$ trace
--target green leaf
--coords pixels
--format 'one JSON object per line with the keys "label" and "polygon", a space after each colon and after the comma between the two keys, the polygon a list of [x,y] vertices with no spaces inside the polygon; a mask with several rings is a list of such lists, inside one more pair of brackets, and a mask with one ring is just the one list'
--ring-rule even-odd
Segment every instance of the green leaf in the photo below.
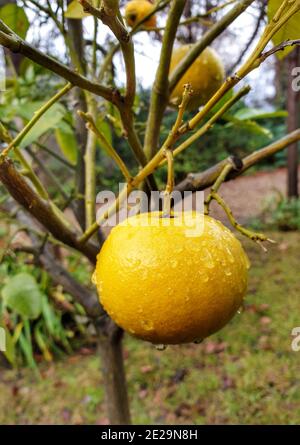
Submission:
{"label": "green leaf", "polygon": [[54,337],[57,337],[57,320],[56,315],[46,296],[42,296],[42,312],[47,329],[49,334]]}
{"label": "green leaf", "polygon": [[270,130],[258,124],[254,121],[250,120],[241,120],[233,118],[231,118],[231,122],[227,124],[226,125],[227,129],[229,127],[236,127],[243,130],[256,135],[260,135],[264,136],[268,138],[272,138],[273,134]]}
{"label": "green leaf", "polygon": [[76,165],[78,149],[77,141],[73,132],[72,131],[68,132],[62,130],[61,128],[57,128],[55,132],[56,141],[60,148],[63,154],[66,158],[72,165]]}
{"label": "green leaf", "polygon": [[[298,12],[289,19],[283,26],[274,36],[272,39],[274,45],[278,45],[286,40],[290,40],[299,39],[300,33],[300,12]],[[268,18],[270,22],[282,4],[282,0],[269,0],[268,5]],[[288,55],[294,48],[292,47],[288,47],[281,51],[277,52],[276,55],[279,59],[282,59]]]}
{"label": "green leaf", "polygon": [[[97,122],[97,127],[100,131],[105,137],[107,141],[111,144],[112,144],[112,135],[111,128],[108,122],[102,119]],[[102,147],[104,151],[106,151],[106,147],[102,145],[100,141],[98,141],[98,144]]]}
{"label": "green leaf", "polygon": [[288,113],[284,110],[280,110],[273,112],[268,112],[263,110],[252,108],[243,108],[239,110],[234,114],[234,117],[241,120],[245,120],[254,119],[254,120],[272,118],[287,117]]}
{"label": "green leaf", "polygon": [[38,346],[40,350],[43,354],[45,360],[49,362],[53,361],[53,357],[47,345],[47,339],[43,334],[40,329],[40,325],[38,323],[35,327],[34,332],[34,337]]}
{"label": "green leaf", "polygon": [[2,296],[5,303],[10,309],[22,316],[31,319],[37,319],[41,313],[42,307],[42,295],[36,280],[29,273],[20,273],[10,278],[6,285],[2,289]]}
{"label": "green leaf", "polygon": [[66,11],[65,13],[65,17],[69,19],[81,19],[90,15],[90,14],[85,13],[82,6],[79,2],[78,0],[73,0],[68,6]]}
{"label": "green leaf", "polygon": [[24,9],[20,7],[15,4],[8,4],[0,8],[0,19],[2,19],[8,27],[9,27],[23,39],[25,39],[27,32],[29,28],[30,24]]}
{"label": "green leaf", "polygon": [[19,340],[19,344],[22,351],[24,355],[26,361],[29,367],[37,371],[37,365],[34,359],[33,353],[32,346],[31,342],[29,341],[23,333],[21,333]]}
{"label": "green leaf", "polygon": [[[47,131],[55,129],[63,118],[66,112],[65,108],[60,104],[56,103],[46,112],[27,134],[21,142],[20,147],[23,148],[29,145],[33,142],[38,140],[40,136],[47,132]],[[23,110],[18,110],[18,115],[23,118],[27,120],[32,119],[33,113],[41,107],[42,103],[38,102],[33,102],[23,105]]]}
{"label": "green leaf", "polygon": [[5,338],[6,344],[6,349],[3,353],[6,358],[11,365],[14,366],[16,365],[16,348],[12,336],[8,330],[6,330]]}

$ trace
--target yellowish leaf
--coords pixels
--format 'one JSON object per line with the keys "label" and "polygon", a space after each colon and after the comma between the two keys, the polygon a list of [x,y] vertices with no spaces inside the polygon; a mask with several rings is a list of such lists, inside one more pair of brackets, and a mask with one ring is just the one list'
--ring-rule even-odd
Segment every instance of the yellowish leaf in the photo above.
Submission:
{"label": "yellowish leaf", "polygon": [[65,13],[65,17],[69,19],[82,19],[90,15],[90,14],[85,13],[82,6],[79,2],[78,0],[73,0],[68,6],[66,11]]}
{"label": "yellowish leaf", "polygon": [[[274,45],[278,45],[287,40],[292,40],[300,38],[300,12],[298,12],[288,20],[285,24],[274,36],[272,40]],[[268,5],[268,16],[269,22],[273,18],[275,14],[282,4],[282,0],[269,0]],[[281,51],[277,52],[276,54],[279,59],[282,59],[288,55],[294,48],[292,47],[288,47]]]}

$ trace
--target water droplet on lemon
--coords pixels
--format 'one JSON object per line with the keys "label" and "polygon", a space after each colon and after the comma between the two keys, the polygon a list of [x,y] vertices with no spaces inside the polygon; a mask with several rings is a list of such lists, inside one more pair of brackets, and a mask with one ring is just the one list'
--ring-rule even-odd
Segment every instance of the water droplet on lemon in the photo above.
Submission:
{"label": "water droplet on lemon", "polygon": [[141,320],[141,323],[143,327],[146,331],[153,331],[154,329],[153,322],[152,322],[148,320]]}
{"label": "water droplet on lemon", "polygon": [[194,342],[194,344],[200,344],[205,340],[203,339],[196,339]]}
{"label": "water droplet on lemon", "polygon": [[157,344],[159,345],[155,345],[155,349],[159,351],[163,351],[166,350],[167,346],[163,344]]}
{"label": "water droplet on lemon", "polygon": [[97,285],[96,274],[96,270],[95,270],[92,275],[91,280],[91,282],[95,285]]}

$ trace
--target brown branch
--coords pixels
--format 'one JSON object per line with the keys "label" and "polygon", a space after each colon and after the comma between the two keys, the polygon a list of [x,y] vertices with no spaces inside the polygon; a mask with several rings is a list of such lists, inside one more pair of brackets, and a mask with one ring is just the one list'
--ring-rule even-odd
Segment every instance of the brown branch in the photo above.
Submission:
{"label": "brown branch", "polygon": [[[119,110],[123,126],[131,148],[139,164],[143,167],[148,163],[140,141],[134,126],[134,117],[132,108],[134,102],[136,87],[134,48],[131,35],[121,21],[119,14],[119,10],[116,6],[116,2],[112,2],[107,0],[103,1],[100,9],[94,8],[88,0],[79,0],[85,10],[102,21],[106,25],[109,27],[117,39],[120,45],[125,63],[126,75],[126,92],[125,97],[118,101],[117,105]],[[150,189],[156,189],[156,185],[153,175],[147,179]]]}
{"label": "brown branch", "polygon": [[68,226],[64,224],[58,214],[53,209],[48,202],[44,201],[40,196],[36,194],[23,177],[15,168],[11,160],[4,159],[0,164],[0,180],[3,184],[11,196],[51,233],[56,239],[84,254],[92,263],[96,263],[96,256],[99,248],[90,242],[82,246],[77,240],[78,234]]}
{"label": "brown branch", "polygon": [[[290,145],[300,140],[300,129],[298,129],[293,132],[285,136],[279,140],[263,148],[252,153],[241,160],[235,157],[230,158],[230,161],[234,164],[234,169],[231,174],[230,173],[226,179],[226,181],[234,178],[240,175],[254,165],[268,157],[273,155],[289,146]],[[213,185],[216,180],[222,171],[224,166],[228,164],[228,159],[225,159],[203,172],[194,174],[193,173],[189,174],[186,178],[175,187],[175,190],[182,191],[190,191],[194,192],[199,190],[203,190]]]}
{"label": "brown branch", "polygon": [[48,249],[44,249],[46,250],[38,257],[38,261],[51,277],[54,282],[55,283],[62,286],[64,290],[73,296],[84,308],[88,316],[92,318],[96,318],[105,315],[105,313],[103,309],[99,303],[99,301],[95,293],[90,290],[72,277],[68,271],[62,267],[48,251]]}
{"label": "brown branch", "polygon": [[259,58],[260,63],[262,63],[265,59],[274,54],[280,51],[283,51],[286,47],[300,46],[300,39],[295,39],[297,40],[287,40],[269,50],[269,51],[264,52]]}
{"label": "brown branch", "polygon": [[[17,36],[0,20],[0,44],[11,50],[13,52],[20,53],[42,66],[68,80],[71,84],[79,87],[100,96],[116,105],[119,110],[128,141],[135,156],[140,165],[145,166],[147,162],[141,143],[135,131],[133,120],[133,113],[131,108],[117,90],[114,90],[93,82],[70,69],[65,65],[46,55],[28,44]],[[152,176],[149,180],[152,188],[155,188],[155,181]],[[82,176],[79,171],[79,176]],[[81,219],[84,220],[83,216]]]}
{"label": "brown branch", "polygon": [[93,319],[97,318],[97,321],[103,323],[103,318],[109,319],[104,311],[95,292],[80,283],[57,261],[54,255],[54,246],[45,232],[39,232],[38,224],[32,217],[32,216],[19,207],[12,201],[6,202],[4,206],[6,212],[13,215],[22,225],[22,230],[28,230],[28,235],[31,241],[31,245],[25,245],[19,244],[13,247],[14,252],[26,252],[32,254],[36,262],[43,268],[44,268],[51,277],[54,283],[62,286],[66,292],[70,293],[84,308],[88,316]]}
{"label": "brown branch", "polygon": [[[0,30],[0,44],[14,53],[19,53],[40,65],[69,81],[73,85],[91,92],[117,105],[120,101],[120,94],[116,91],[91,81],[85,77],[77,73],[48,55],[46,55],[26,42],[16,35],[11,32],[10,33]],[[0,29],[8,28],[0,19]]]}
{"label": "brown branch", "polygon": [[123,55],[125,66],[127,83],[126,90],[125,100],[128,106],[132,106],[134,102],[136,88],[135,67],[134,49],[131,35],[123,24],[118,16],[119,8],[111,8],[107,0],[103,0],[100,9],[96,8],[87,0],[79,0],[84,10],[100,20],[107,26],[109,27],[119,42]]}

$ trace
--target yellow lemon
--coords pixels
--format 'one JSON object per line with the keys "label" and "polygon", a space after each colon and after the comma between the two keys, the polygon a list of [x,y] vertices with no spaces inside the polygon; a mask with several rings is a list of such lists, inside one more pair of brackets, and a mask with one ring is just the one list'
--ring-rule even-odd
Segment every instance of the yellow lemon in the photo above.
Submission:
{"label": "yellow lemon", "polygon": [[174,213],[171,218],[163,218],[160,213],[154,212],[131,217],[112,229],[99,254],[94,276],[101,302],[107,312],[118,325],[136,337],[157,344],[177,344],[201,340],[222,328],[234,315],[242,304],[247,286],[248,259],[240,243],[231,232],[218,221],[208,216],[195,212]]}
{"label": "yellow lemon", "polygon": [[[193,95],[189,103],[188,108],[190,110],[196,109],[205,104],[213,95],[222,84],[225,76],[225,70],[222,62],[215,50],[209,47],[207,47],[193,63],[178,83],[175,88],[171,93],[170,102],[175,105],[178,105],[181,101],[184,85],[190,83],[193,90]],[[170,72],[172,72],[191,49],[192,45],[183,45],[173,51],[170,67]]]}
{"label": "yellow lemon", "polygon": [[[146,0],[132,0],[126,4],[125,11],[125,18],[127,25],[133,28],[147,16],[152,12],[153,8],[153,4]],[[156,18],[154,14],[149,19],[145,21],[142,25],[143,29],[147,29],[156,27]]]}

